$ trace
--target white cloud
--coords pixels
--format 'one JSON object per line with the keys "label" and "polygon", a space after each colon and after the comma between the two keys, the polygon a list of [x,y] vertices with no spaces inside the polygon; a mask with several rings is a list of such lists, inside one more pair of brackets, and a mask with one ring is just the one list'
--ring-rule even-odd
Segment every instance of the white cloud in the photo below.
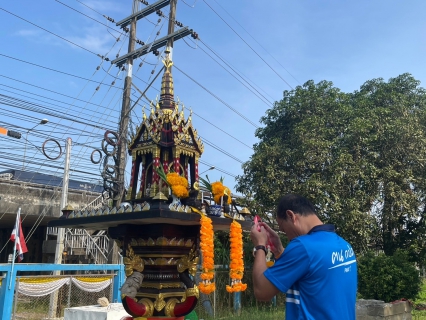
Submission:
{"label": "white cloud", "polygon": [[[102,13],[109,12],[122,12],[123,10],[123,5],[120,5],[116,2],[108,1],[104,1],[90,0],[88,1],[83,1],[84,5],[97,11]],[[127,9],[126,7],[127,11],[129,11],[128,7]]]}
{"label": "white cloud", "polygon": [[[99,54],[103,55],[107,53],[115,42],[115,39],[103,28],[95,27],[90,28],[86,28],[84,35],[81,36],[77,35],[65,37],[70,41],[82,47]],[[71,43],[70,45],[74,47]]]}
{"label": "white cloud", "polygon": [[24,29],[16,32],[15,35],[19,36],[28,37],[39,35],[41,33],[37,30],[31,29]]}

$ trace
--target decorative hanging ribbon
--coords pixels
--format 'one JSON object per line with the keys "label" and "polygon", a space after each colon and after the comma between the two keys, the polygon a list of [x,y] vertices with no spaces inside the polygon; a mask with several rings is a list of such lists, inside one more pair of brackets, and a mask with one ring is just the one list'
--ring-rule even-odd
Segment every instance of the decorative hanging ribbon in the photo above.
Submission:
{"label": "decorative hanging ribbon", "polygon": [[19,285],[18,292],[24,295],[35,297],[45,296],[52,293],[61,288],[65,284],[69,285],[70,281],[69,277],[65,278],[33,278],[34,279],[28,278],[19,278]]}
{"label": "decorative hanging ribbon", "polygon": [[59,289],[64,285],[68,285],[72,282],[74,284],[80,289],[87,292],[98,292],[108,287],[112,282],[112,277],[66,277],[62,278],[54,277],[44,277],[40,278],[21,277],[19,280],[19,286],[18,290],[21,294],[29,296],[38,297],[47,295],[52,293]]}
{"label": "decorative hanging ribbon", "polygon": [[78,277],[80,278],[72,278],[72,282],[80,289],[87,292],[98,292],[106,288],[112,283],[112,279],[110,278],[104,279],[100,281],[95,281],[99,279],[95,278],[82,278]]}

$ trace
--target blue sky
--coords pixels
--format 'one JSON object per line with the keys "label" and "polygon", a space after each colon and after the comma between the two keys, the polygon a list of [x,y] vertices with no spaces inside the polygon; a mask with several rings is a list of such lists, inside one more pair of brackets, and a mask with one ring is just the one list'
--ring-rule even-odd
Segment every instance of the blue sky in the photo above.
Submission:
{"label": "blue sky", "polygon": [[[424,85],[426,81],[426,69],[424,61],[426,54],[426,1],[365,0],[351,1],[286,0],[262,1],[186,0],[177,2],[177,20],[195,30],[202,40],[195,42],[190,37],[176,41],[173,57],[176,66],[256,125],[250,124],[178,70],[173,69],[175,93],[186,106],[194,111],[193,124],[201,137],[218,146],[241,161],[247,161],[252,153],[250,146],[257,142],[254,133],[260,118],[273,103],[281,99],[283,92],[312,79],[316,82],[326,79],[347,93],[356,90],[366,81],[380,76],[386,80],[408,71]],[[115,24],[109,23],[101,14],[106,15],[118,21],[130,14],[132,1],[83,1],[70,0],[52,1],[3,1],[0,12],[0,63],[2,67],[0,71],[0,126],[21,131],[24,136],[20,141],[0,136],[0,147],[3,151],[0,161],[0,169],[23,166],[23,153],[29,162],[28,169],[62,175],[63,157],[55,161],[46,159],[40,152],[41,143],[50,137],[64,145],[65,137],[72,136],[73,142],[71,168],[91,173],[89,180],[98,180],[99,165],[90,164],[90,155],[94,147],[99,149],[104,129],[116,129],[121,103],[120,97],[124,74],[108,62],[102,62],[96,54],[107,56],[112,59],[127,52],[127,37],[116,41],[119,33],[87,17],[91,17],[117,30]],[[142,90],[160,68],[159,59],[151,53],[134,62],[135,85]],[[202,160],[235,175],[242,174],[241,163],[206,145]],[[158,30],[163,37],[167,29],[166,18],[157,24],[158,16],[154,14],[138,22],[137,38],[149,44],[155,37]],[[217,58],[206,45],[249,81],[265,98],[259,98],[228,73],[233,71],[228,67],[223,68],[210,58],[204,51]],[[207,172],[213,181],[224,175],[226,184],[233,188],[235,179],[216,170]],[[142,106],[149,104],[145,100],[132,112],[132,121],[137,125],[142,115]],[[152,99],[157,97],[161,76],[146,94]],[[49,124],[38,126],[30,132],[25,146],[25,133],[43,118],[49,118]],[[84,78],[73,77],[15,60],[10,57]],[[49,141],[45,147],[54,155],[57,151]],[[226,134],[204,121],[198,115],[220,127]],[[78,47],[44,30],[49,31],[84,48]],[[39,28],[15,16],[23,18],[45,29]],[[83,178],[83,174],[74,173],[74,178]],[[200,165],[200,171],[207,169],[209,165]],[[135,101],[138,97],[136,90],[132,97]],[[47,114],[46,108],[57,115]],[[223,20],[240,35],[235,34]],[[114,87],[109,87],[116,76]],[[138,68],[144,58],[144,65]],[[26,100],[18,103],[15,99]],[[167,15],[168,9],[162,11]]]}

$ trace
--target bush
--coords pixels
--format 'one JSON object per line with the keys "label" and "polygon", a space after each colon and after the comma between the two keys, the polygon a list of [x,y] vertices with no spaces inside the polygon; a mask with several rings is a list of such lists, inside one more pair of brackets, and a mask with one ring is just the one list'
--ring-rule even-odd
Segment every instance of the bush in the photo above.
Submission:
{"label": "bush", "polygon": [[393,256],[387,256],[383,254],[376,255],[370,252],[363,256],[359,259],[358,282],[358,291],[362,298],[367,299],[371,299],[382,300],[386,302],[391,302],[402,298],[411,299],[415,299],[420,291],[421,285],[421,279],[418,271],[415,267],[413,263],[409,262],[409,258],[407,253],[398,249]]}

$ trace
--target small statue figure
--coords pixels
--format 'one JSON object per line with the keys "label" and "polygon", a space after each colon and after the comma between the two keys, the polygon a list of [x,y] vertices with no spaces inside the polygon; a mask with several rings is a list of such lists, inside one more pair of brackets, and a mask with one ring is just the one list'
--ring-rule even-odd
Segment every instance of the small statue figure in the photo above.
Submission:
{"label": "small statue figure", "polygon": [[146,191],[145,196],[148,197],[150,196],[151,186],[152,185],[148,183],[147,188],[146,186]]}
{"label": "small statue figure", "polygon": [[130,297],[135,298],[138,290],[140,287],[142,283],[144,276],[142,273],[135,271],[128,277],[127,277],[125,282],[121,288],[120,288],[122,296],[123,294]]}

